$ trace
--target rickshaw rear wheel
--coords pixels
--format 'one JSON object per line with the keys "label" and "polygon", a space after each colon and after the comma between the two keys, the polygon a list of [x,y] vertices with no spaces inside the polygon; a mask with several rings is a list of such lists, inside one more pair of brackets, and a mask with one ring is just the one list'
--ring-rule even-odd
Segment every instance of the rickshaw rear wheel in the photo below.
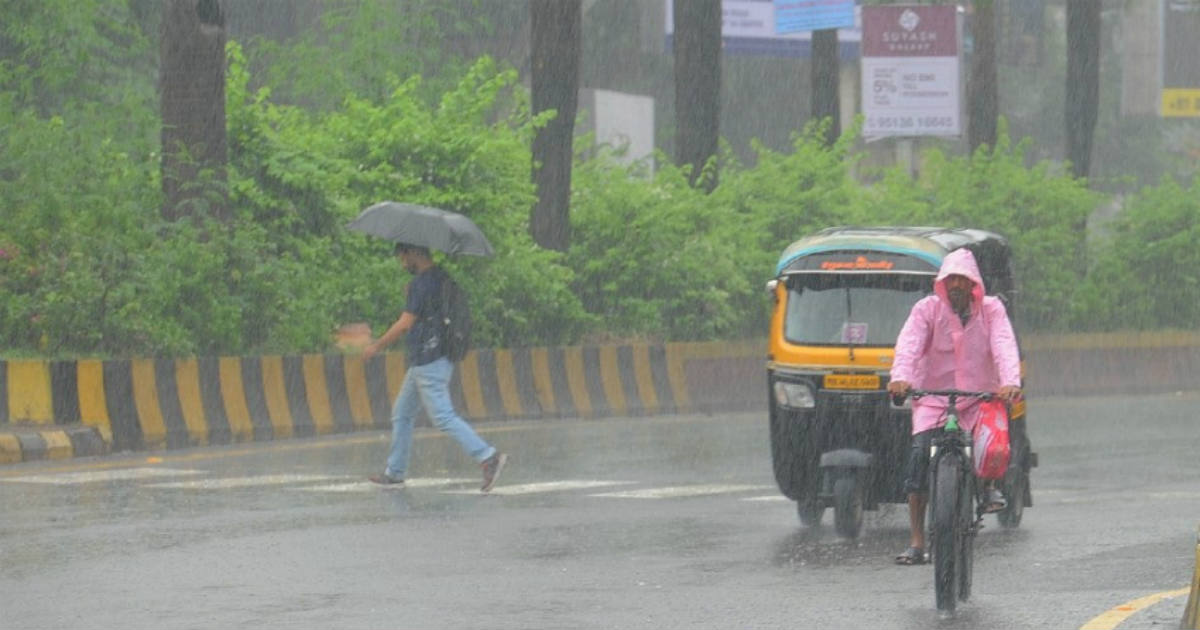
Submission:
{"label": "rickshaw rear wheel", "polygon": [[1013,529],[1019,527],[1022,519],[1025,501],[1025,489],[1028,482],[1025,471],[1018,467],[1014,467],[1008,471],[1003,483],[1007,504],[1005,509],[997,513],[998,521],[1002,527]]}
{"label": "rickshaw rear wheel", "polygon": [[797,510],[799,518],[803,526],[810,527],[815,527],[820,526],[825,509],[825,507],[818,498],[802,498],[797,501]]}

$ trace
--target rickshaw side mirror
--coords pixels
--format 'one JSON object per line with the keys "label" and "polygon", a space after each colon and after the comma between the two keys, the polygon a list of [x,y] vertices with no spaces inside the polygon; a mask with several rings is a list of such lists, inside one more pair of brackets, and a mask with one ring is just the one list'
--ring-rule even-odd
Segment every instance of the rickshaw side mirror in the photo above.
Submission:
{"label": "rickshaw side mirror", "polygon": [[779,284],[779,278],[773,278],[767,282],[765,287],[768,294],[773,300],[777,301],[777,288]]}

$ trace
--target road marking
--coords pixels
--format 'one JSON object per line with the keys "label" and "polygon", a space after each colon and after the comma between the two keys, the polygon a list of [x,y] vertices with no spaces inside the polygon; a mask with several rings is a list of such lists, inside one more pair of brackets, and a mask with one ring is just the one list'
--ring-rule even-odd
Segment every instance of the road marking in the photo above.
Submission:
{"label": "road marking", "polygon": [[1153,605],[1164,599],[1173,598],[1190,593],[1190,587],[1157,593],[1139,598],[1118,606],[1094,618],[1082,626],[1079,630],[1113,630],[1130,616],[1143,609]]}
{"label": "road marking", "polygon": [[322,492],[363,492],[385,490],[402,490],[408,488],[424,488],[439,487],[467,483],[478,483],[477,479],[457,478],[413,478],[405,481],[404,486],[378,484],[365,480],[343,483],[297,487],[290,490],[299,491]]}
{"label": "road marking", "polygon": [[7,482],[38,483],[60,485],[67,485],[111,481],[135,479],[144,479],[156,477],[194,475],[206,474],[208,471],[185,469],[157,468],[129,468],[123,469],[89,471],[48,475],[34,475],[4,478],[0,481]]}
{"label": "road marking", "polygon": [[[570,490],[632,484],[638,482],[625,481],[580,480],[566,480],[562,481],[548,482],[498,486],[489,493],[508,496]],[[445,492],[451,494],[476,493],[479,490],[455,490]]]}
{"label": "road marking", "polygon": [[144,487],[155,488],[186,489],[224,489],[287,484],[294,483],[320,481],[327,481],[347,478],[343,476],[317,475],[311,474],[278,474],[256,476],[225,478],[217,478],[148,484]]}
{"label": "road marking", "polygon": [[588,496],[611,498],[625,498],[648,499],[688,497],[748,491],[752,490],[757,491],[764,490],[772,486],[754,485],[722,484],[709,484],[705,485],[678,486],[643,489],[593,494]]}
{"label": "road marking", "polygon": [[743,498],[742,501],[759,502],[790,502],[792,500],[782,495],[766,495],[764,496],[759,496]]}

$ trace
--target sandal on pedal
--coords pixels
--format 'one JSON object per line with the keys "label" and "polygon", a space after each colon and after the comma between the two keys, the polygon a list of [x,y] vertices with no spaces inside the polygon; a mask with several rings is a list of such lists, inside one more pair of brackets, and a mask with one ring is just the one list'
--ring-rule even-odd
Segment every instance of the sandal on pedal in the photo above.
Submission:
{"label": "sandal on pedal", "polygon": [[925,563],[925,552],[920,548],[911,546],[895,557],[895,564],[907,566],[917,565],[921,565]]}
{"label": "sandal on pedal", "polygon": [[992,488],[986,491],[986,497],[982,512],[985,514],[1003,511],[1007,506],[1007,502],[1003,494],[997,489]]}

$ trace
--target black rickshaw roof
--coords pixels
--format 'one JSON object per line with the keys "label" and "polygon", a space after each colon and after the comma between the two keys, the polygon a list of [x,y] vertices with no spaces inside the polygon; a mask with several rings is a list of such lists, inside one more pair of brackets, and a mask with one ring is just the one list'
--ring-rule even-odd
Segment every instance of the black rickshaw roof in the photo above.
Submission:
{"label": "black rickshaw roof", "polygon": [[1001,254],[1007,267],[1008,243],[1003,236],[986,230],[962,228],[880,226],[876,227],[832,227],[795,241],[782,253],[776,268],[776,275],[809,271],[861,272],[936,273],[945,255],[959,248],[982,249]]}

